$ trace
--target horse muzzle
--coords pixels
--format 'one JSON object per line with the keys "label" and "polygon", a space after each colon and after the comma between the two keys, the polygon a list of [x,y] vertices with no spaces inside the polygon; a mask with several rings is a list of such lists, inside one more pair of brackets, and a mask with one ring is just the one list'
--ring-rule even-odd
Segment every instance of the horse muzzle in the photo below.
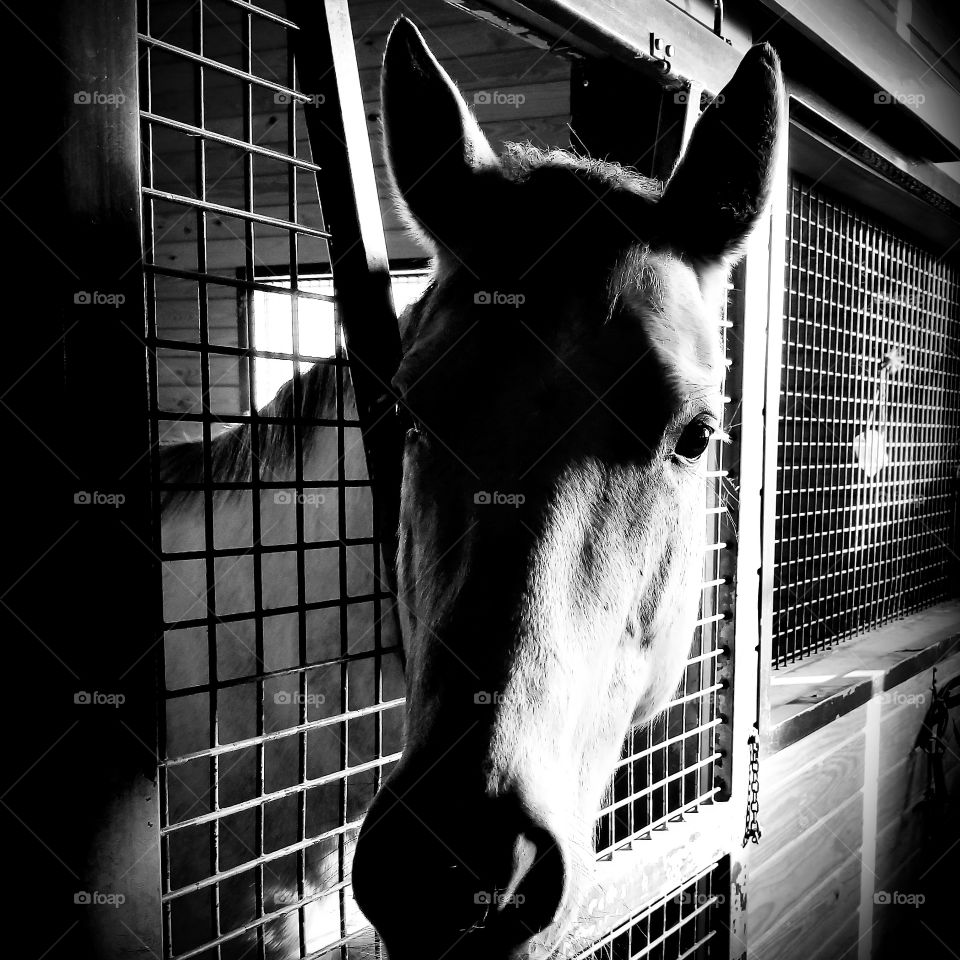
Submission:
{"label": "horse muzzle", "polygon": [[466,800],[448,783],[444,790],[429,775],[413,781],[401,765],[375,799],[360,832],[353,867],[353,886],[357,903],[381,936],[391,960],[508,960],[527,956],[527,944],[559,921],[566,909],[570,871],[562,840],[515,795],[506,795]]}

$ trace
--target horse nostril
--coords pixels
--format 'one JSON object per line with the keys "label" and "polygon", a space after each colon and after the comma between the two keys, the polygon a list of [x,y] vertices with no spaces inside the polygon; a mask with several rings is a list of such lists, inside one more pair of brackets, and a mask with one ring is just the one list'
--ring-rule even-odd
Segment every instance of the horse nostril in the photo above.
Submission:
{"label": "horse nostril", "polygon": [[[415,949],[420,960],[434,960],[451,950],[448,960],[455,960],[473,948],[512,949],[526,943],[553,923],[565,900],[566,872],[560,843],[554,835],[531,820],[512,799],[481,800],[469,817],[458,807],[459,816],[438,806],[388,784],[374,803],[358,839],[353,869],[354,892],[358,905],[381,934],[391,955],[402,959]],[[430,921],[424,928],[423,909],[429,909]],[[402,871],[402,882],[398,883],[398,869]],[[473,825],[465,830],[464,821]]]}
{"label": "horse nostril", "polygon": [[557,839],[547,830],[531,826],[514,839],[512,873],[494,905],[499,914],[499,923],[510,940],[519,943],[524,942],[542,931],[554,921],[563,904],[566,884],[566,869],[561,848]]}

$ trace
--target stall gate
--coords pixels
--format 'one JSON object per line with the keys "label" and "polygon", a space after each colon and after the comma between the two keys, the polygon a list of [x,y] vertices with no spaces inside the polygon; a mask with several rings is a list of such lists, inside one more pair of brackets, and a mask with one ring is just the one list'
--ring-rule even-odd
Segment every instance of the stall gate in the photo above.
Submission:
{"label": "stall gate", "polygon": [[[163,934],[165,953],[170,958],[333,955],[366,927],[349,892],[350,861],[362,814],[399,751],[402,678],[396,622],[382,572],[363,441],[331,284],[314,278],[330,271],[330,233],[324,218],[305,113],[326,105],[299,92],[299,71],[291,35],[300,29],[282,3],[144,1],[140,10],[143,209],[151,427],[156,448],[157,530],[162,530],[164,663],[160,753]],[[224,431],[233,428],[247,448],[227,470]],[[194,531],[181,530],[191,502]],[[278,464],[267,445],[288,455]],[[166,447],[190,439],[200,445]]]}
{"label": "stall gate", "polygon": [[[352,849],[365,808],[401,751],[402,665],[396,618],[379,548],[371,487],[337,298],[336,225],[327,224],[316,174],[326,163],[308,129],[308,112],[332,108],[301,90],[294,37],[301,27],[285,2],[141,0],[139,11],[142,201],[147,319],[147,363],[158,542],[163,568],[163,650],[160,757],[163,945],[168,960],[348,956],[379,949],[349,890]],[[675,822],[726,799],[731,784],[716,774],[729,754],[731,691],[722,674],[731,653],[731,537],[737,508],[728,477],[737,455],[738,423],[727,421],[727,448],[714,444],[710,474],[702,612],[685,675],[675,700],[657,722],[628,736],[597,826],[597,858],[608,862],[630,848],[650,849]],[[723,955],[725,932],[716,917],[716,864],[703,864],[697,873],[609,922],[583,956],[682,958]],[[268,443],[290,453],[282,464],[270,457]]]}

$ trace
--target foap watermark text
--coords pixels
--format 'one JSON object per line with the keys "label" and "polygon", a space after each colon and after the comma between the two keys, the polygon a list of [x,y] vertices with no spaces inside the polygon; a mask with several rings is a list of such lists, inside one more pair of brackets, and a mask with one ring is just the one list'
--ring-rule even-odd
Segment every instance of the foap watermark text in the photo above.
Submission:
{"label": "foap watermark text", "polygon": [[481,506],[506,506],[519,507],[525,503],[525,495],[520,493],[506,493],[498,491],[478,491],[474,493],[474,504]]}
{"label": "foap watermark text", "polygon": [[518,293],[510,293],[498,291],[477,291],[474,295],[474,304],[478,305],[493,306],[510,306],[518,308],[527,302],[524,294]]}
{"label": "foap watermark text", "polygon": [[274,493],[274,503],[278,505],[290,505],[296,503],[307,506],[316,506],[323,505],[326,501],[326,497],[324,493],[316,491],[297,492],[280,490]]}

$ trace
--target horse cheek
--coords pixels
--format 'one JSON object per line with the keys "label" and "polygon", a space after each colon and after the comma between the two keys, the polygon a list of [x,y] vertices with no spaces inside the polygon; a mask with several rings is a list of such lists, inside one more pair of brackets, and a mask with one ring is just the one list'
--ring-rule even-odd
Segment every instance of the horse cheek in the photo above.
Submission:
{"label": "horse cheek", "polygon": [[697,487],[684,483],[677,486],[673,495],[664,497],[662,516],[671,518],[658,533],[663,549],[657,561],[658,575],[643,601],[648,616],[639,618],[647,625],[645,631],[649,639],[644,658],[645,674],[643,685],[637,692],[638,697],[633,719],[635,723],[646,722],[664,709],[678,686],[694,635],[699,599],[698,587],[701,580],[704,539],[702,521],[704,502],[702,478],[692,479]]}

